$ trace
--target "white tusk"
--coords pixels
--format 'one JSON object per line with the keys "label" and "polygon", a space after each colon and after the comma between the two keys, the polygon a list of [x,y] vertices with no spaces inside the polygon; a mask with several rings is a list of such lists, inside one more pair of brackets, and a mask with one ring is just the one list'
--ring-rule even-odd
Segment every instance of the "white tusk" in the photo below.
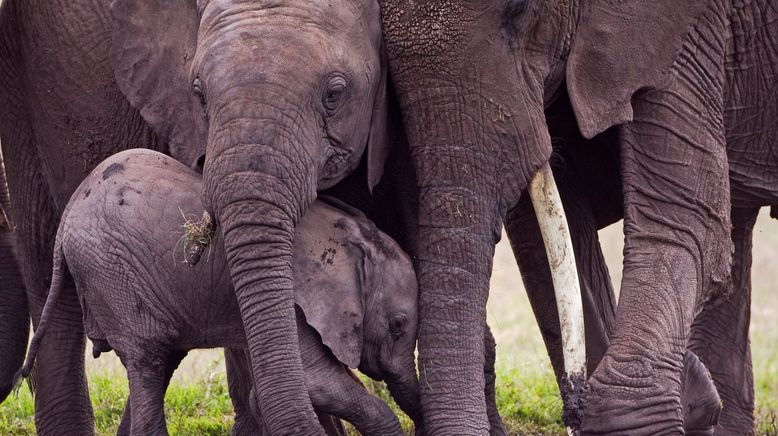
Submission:
{"label": "white tusk", "polygon": [[[586,355],[583,311],[580,287],[570,233],[560,196],[549,165],[547,162],[535,175],[530,182],[529,191],[544,242],[551,272],[559,316],[563,351],[564,367],[568,380],[585,380],[586,368]],[[576,430],[568,429],[571,434]]]}

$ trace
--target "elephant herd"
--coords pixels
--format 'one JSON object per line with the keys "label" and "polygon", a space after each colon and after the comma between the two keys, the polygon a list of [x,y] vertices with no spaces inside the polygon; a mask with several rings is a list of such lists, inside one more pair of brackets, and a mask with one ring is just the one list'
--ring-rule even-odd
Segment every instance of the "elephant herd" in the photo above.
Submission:
{"label": "elephant herd", "polygon": [[[562,392],[567,429],[578,434],[753,434],[754,400],[749,344],[751,237],[758,208],[778,204],[778,7],[767,0],[0,0],[0,135],[5,182],[0,186],[0,401],[35,362],[35,422],[39,434],[94,434],[94,422],[83,368],[87,336],[96,354],[114,349],[128,370],[131,391],[120,434],[164,434],[161,399],[174,370],[189,348],[224,347],[236,418],[234,434],[313,435],[342,433],[338,418],[349,420],[365,435],[400,432],[393,413],[358,384],[348,366],[386,383],[397,402],[424,434],[507,434],[495,406],[494,340],[485,319],[494,247],[505,227]],[[623,218],[625,239],[623,277],[617,302],[597,239],[597,230]],[[25,363],[30,319],[36,330]],[[200,233],[181,237],[181,223]]]}

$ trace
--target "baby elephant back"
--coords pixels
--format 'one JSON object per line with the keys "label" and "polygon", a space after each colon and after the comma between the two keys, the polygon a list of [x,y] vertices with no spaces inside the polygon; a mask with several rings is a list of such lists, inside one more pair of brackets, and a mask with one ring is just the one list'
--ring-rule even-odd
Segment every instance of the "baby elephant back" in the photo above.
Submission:
{"label": "baby elephant back", "polygon": [[108,158],[98,165],[81,185],[70,202],[77,203],[82,199],[87,200],[91,198],[94,203],[106,202],[108,206],[122,206],[126,208],[139,209],[143,205],[166,206],[155,202],[159,199],[166,198],[168,205],[179,204],[203,207],[198,199],[202,184],[198,174],[172,158],[161,153],[146,149],[131,149],[116,154]]}
{"label": "baby elephant back", "polygon": [[200,219],[204,210],[200,199],[201,185],[200,175],[164,154],[145,149],[131,149],[114,155],[99,164],[73,194],[65,212],[60,233],[64,238],[65,250],[73,242],[84,243],[105,253],[121,250],[116,241],[142,241],[146,245],[154,245],[155,254],[172,253],[182,236],[182,223]]}

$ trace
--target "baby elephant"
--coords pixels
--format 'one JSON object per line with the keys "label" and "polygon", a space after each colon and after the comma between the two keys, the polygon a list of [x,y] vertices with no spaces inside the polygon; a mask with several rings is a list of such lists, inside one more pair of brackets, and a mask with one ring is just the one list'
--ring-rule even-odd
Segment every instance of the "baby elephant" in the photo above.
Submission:
{"label": "baby elephant", "polygon": [[[246,338],[222,245],[207,221],[198,222],[204,211],[200,200],[201,176],[166,155],[148,150],[130,150],[115,155],[100,164],[78,188],[65,209],[56,238],[52,284],[22,375],[28,375],[48,323],[56,322],[57,300],[68,270],[75,282],[84,314],[85,329],[97,352],[114,349],[126,368],[129,377],[131,434],[166,434],[163,407],[164,392],[175,368],[188,350],[196,348],[229,347],[246,348]],[[400,407],[419,424],[419,395],[414,353],[417,328],[417,286],[411,262],[395,242],[362,216],[317,201],[299,222],[294,243],[294,284],[299,340],[309,394],[316,410],[347,420],[364,434],[402,434],[397,418],[383,401],[369,394],[349,370],[356,367],[373,379],[384,380]],[[198,249],[210,245],[195,266]],[[274,322],[257,318],[254,322]]]}

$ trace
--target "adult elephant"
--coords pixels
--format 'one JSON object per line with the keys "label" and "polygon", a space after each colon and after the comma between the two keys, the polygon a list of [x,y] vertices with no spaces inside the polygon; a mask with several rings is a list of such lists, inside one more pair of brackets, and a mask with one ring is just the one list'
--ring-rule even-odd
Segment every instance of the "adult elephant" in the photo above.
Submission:
{"label": "adult elephant", "polygon": [[[586,139],[619,124],[626,246],[621,297],[606,352],[591,377],[584,429],[587,433],[644,434],[683,432],[680,375],[692,318],[703,304],[730,286],[731,251],[729,179],[725,141],[730,113],[739,121],[771,118],[752,116],[775,100],[775,90],[764,87],[777,60],[771,44],[776,37],[774,14],[768,1],[732,2],[725,0],[666,1],[458,1],[454,2],[383,0],[382,7],[390,69],[398,94],[420,186],[419,272],[421,297],[419,353],[425,426],[433,435],[462,430],[479,435],[489,431],[482,399],[482,329],[492,255],[501,222],[537,169],[548,160],[552,146],[543,110],[566,88],[581,133]],[[761,141],[776,132],[759,129]]]}
{"label": "adult elephant", "polygon": [[[204,202],[219,225],[247,334],[251,359],[260,409],[272,434],[322,434],[305,388],[297,342],[292,292],[291,253],[294,225],[320,190],[334,185],[357,166],[368,141],[367,172],[372,185],[379,179],[386,152],[386,83],[381,56],[382,45],[378,4],[372,1],[288,2],[164,0],[82,0],[63,2],[5,0],[0,9],[0,107],[0,128],[12,202],[10,217],[17,234],[20,264],[33,321],[36,326],[48,286],[53,235],[63,207],[76,186],[98,161],[120,150],[140,146],[165,151],[186,164],[204,163]],[[93,426],[83,367],[84,342],[80,308],[71,283],[58,311],[56,331],[41,346],[37,375],[36,422],[39,433],[90,434]],[[16,326],[3,332],[20,335],[27,321],[14,318]],[[14,272],[3,269],[3,293],[18,290],[5,284]],[[2,376],[13,371],[15,360],[2,369]],[[15,335],[14,347],[25,347]]]}

